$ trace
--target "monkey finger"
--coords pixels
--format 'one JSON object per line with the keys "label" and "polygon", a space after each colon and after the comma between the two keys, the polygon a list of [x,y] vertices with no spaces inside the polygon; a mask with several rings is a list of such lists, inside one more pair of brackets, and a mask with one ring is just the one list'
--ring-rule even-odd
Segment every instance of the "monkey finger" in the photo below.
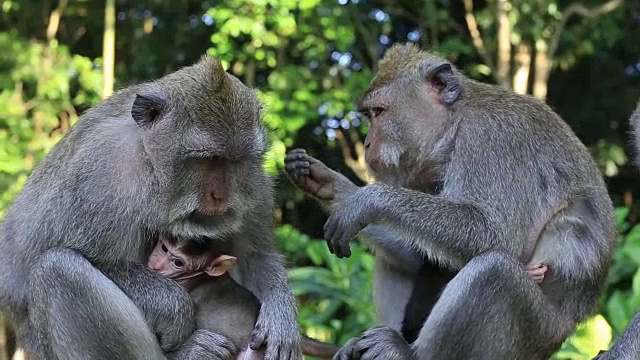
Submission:
{"label": "monkey finger", "polygon": [[361,355],[360,350],[357,346],[359,338],[351,338],[334,356],[333,360],[359,360]]}
{"label": "monkey finger", "polygon": [[344,237],[343,233],[339,228],[334,234],[334,236],[332,240],[332,246],[337,257],[339,258],[343,258],[345,257],[345,253],[343,248],[342,241],[341,239]]}
{"label": "monkey finger", "polygon": [[289,154],[306,154],[306,150],[302,148],[295,148],[288,151]]}
{"label": "monkey finger", "polygon": [[350,241],[351,237],[346,233],[344,234],[343,234],[338,243],[339,249],[340,247],[340,252],[342,255],[342,257],[350,258],[351,254],[350,245]]}
{"label": "monkey finger", "polygon": [[264,345],[266,338],[266,332],[259,328],[259,325],[256,325],[256,330],[255,328],[252,334],[251,339],[251,340],[249,345],[252,350],[258,350]]}
{"label": "monkey finger", "polygon": [[276,346],[267,346],[267,348],[264,354],[264,360],[277,360],[284,359],[280,357],[279,348]]}
{"label": "monkey finger", "polygon": [[542,267],[534,269],[527,270],[528,273],[532,276],[537,276],[544,275],[548,269],[547,267],[543,265]]}
{"label": "monkey finger", "polygon": [[327,220],[324,225],[323,228],[324,234],[324,238],[327,242],[330,247],[332,247],[332,241],[334,237],[334,234],[336,226],[335,225],[336,219],[334,215],[331,215]]}
{"label": "monkey finger", "polygon": [[301,360],[304,358],[302,353],[301,348],[293,348],[289,350],[288,359],[297,360]]}
{"label": "monkey finger", "polygon": [[310,170],[307,168],[302,168],[297,170],[296,176],[300,177],[304,176],[305,177],[310,175]]}
{"label": "monkey finger", "polygon": [[305,161],[296,161],[294,162],[285,162],[285,169],[287,173],[294,174],[301,173],[299,172],[305,171],[309,172],[309,163]]}
{"label": "monkey finger", "polygon": [[295,150],[290,152],[285,156],[285,161],[293,162],[302,161],[307,161],[309,157],[306,153],[307,152],[303,150],[300,152]]}

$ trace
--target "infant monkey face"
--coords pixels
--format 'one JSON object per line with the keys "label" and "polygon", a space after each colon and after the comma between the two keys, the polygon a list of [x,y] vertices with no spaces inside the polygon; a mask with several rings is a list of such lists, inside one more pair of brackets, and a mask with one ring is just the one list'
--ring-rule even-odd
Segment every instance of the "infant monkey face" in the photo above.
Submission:
{"label": "infant monkey face", "polygon": [[173,278],[182,275],[191,271],[190,263],[187,258],[174,247],[162,239],[159,239],[148,260],[148,267],[152,270],[160,274],[169,278]]}

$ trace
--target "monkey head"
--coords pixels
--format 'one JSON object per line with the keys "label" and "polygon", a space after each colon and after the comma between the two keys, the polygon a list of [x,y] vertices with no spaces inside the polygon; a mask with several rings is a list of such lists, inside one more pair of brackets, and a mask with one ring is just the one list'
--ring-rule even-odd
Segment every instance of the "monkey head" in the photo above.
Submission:
{"label": "monkey head", "polygon": [[228,232],[238,228],[246,211],[252,207],[257,192],[264,191],[267,185],[255,179],[261,172],[262,161],[267,148],[266,132],[260,122],[261,105],[255,92],[241,83],[238,79],[225,72],[218,60],[205,55],[197,64],[181,69],[158,80],[133,87],[131,117],[136,124],[141,142],[141,150],[153,178],[154,191],[163,210],[158,215],[165,218],[160,220],[168,225],[170,233],[184,235],[192,234],[218,236],[223,232]]}
{"label": "monkey head", "polygon": [[445,134],[452,124],[450,121],[457,102],[463,95],[463,88],[457,72],[451,63],[421,50],[412,44],[391,46],[379,63],[379,69],[368,88],[358,103],[358,111],[369,119],[369,128],[365,143],[365,157],[369,169],[379,181],[405,186],[409,183],[423,179],[439,165],[442,145],[450,145]]}
{"label": "monkey head", "polygon": [[177,243],[173,243],[166,238],[160,237],[149,257],[147,265],[150,269],[166,277],[177,281],[186,283],[188,280],[200,275],[206,274],[207,276],[216,277],[223,275],[236,263],[237,259],[233,256],[222,254],[218,254],[213,251],[204,252],[196,254],[189,250],[190,242]]}

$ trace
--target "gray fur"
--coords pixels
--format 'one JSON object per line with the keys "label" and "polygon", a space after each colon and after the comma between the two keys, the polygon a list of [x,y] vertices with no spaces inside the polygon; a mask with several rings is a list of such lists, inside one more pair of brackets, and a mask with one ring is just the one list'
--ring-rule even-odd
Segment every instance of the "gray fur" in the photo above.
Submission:
{"label": "gray fur", "polygon": [[[286,160],[287,173],[299,187],[324,202],[332,212],[325,226],[325,235],[331,251],[339,257],[350,256],[349,241],[356,235],[375,249],[379,270],[411,274],[417,271],[407,259],[408,249],[425,258],[460,272],[446,287],[413,347],[416,359],[494,359],[501,358],[544,359],[551,355],[574,330],[577,323],[584,320],[594,312],[608,272],[615,243],[615,225],[612,205],[601,174],[586,148],[562,119],[540,100],[466,78],[445,60],[408,45],[391,47],[379,65],[379,70],[359,104],[360,111],[373,117],[366,142],[367,161],[378,182],[359,188],[345,182],[343,177],[298,149],[290,152]],[[402,343],[395,340],[383,341],[391,327],[367,334],[377,339],[366,346],[362,337],[342,348],[337,359],[357,348],[366,353],[402,352]],[[539,286],[529,279],[523,267],[533,256],[549,265],[550,271]],[[389,284],[376,290],[375,304],[385,304],[399,292]],[[391,314],[405,310],[401,307],[377,308],[397,331],[397,317]],[[429,191],[437,183],[442,188],[437,194]],[[387,231],[376,231],[372,226],[385,226]],[[375,277],[394,278],[377,272]],[[490,273],[496,282],[484,280]]]}
{"label": "gray fur", "polygon": [[[51,327],[51,333],[70,331],[78,336],[63,338],[62,349],[100,347],[100,335],[81,340],[83,328],[68,329],[73,326],[48,307],[73,309],[87,299],[86,289],[95,290],[96,304],[108,304],[112,301],[96,294],[111,294],[112,287],[105,277],[94,275],[94,271],[74,273],[74,277],[47,278],[48,287],[32,287],[29,282],[40,255],[55,247],[74,249],[91,263],[109,267],[123,260],[144,262],[158,233],[189,239],[206,237],[233,244],[234,252],[242,260],[233,275],[263,303],[255,331],[255,346],[267,342],[266,359],[300,359],[300,333],[296,318],[296,303],[288,284],[282,257],[275,248],[272,222],[273,200],[272,182],[262,168],[266,146],[266,134],[260,122],[260,105],[255,92],[224,71],[218,61],[204,56],[201,61],[157,80],[123,89],[87,111],[35,169],[6,215],[0,239],[4,250],[0,255],[0,305],[16,329],[18,339],[33,358],[55,358],[51,353],[36,353],[48,347],[46,334],[33,335],[38,326]],[[145,345],[147,334],[139,334],[133,340],[123,334],[137,334],[146,324],[136,321],[123,322],[109,307],[89,306],[82,308],[89,328],[97,326],[97,319],[106,320],[99,325],[123,331],[102,357],[127,359],[129,351],[125,345],[131,341]],[[228,210],[223,215],[207,216],[203,195],[208,172],[216,170],[208,161],[217,156],[228,159],[226,173],[229,183]],[[198,330],[183,345],[185,358],[211,355],[217,344],[209,343],[200,348],[198,343],[212,340],[210,335]],[[154,123],[133,120],[132,111],[140,117],[150,116],[150,108],[140,107],[146,98],[155,101],[160,115]],[[27,312],[51,313],[52,319],[49,324],[34,324],[27,319]],[[52,292],[75,294],[74,300],[60,296],[56,304],[38,301]],[[87,267],[84,261],[73,257],[68,267]],[[57,266],[52,258],[46,266]]]}
{"label": "gray fur", "polygon": [[[262,360],[264,356],[263,351],[250,349],[250,335],[255,324],[261,305],[258,299],[249,291],[241,286],[230,277],[225,274],[219,277],[196,280],[196,284],[190,292],[196,311],[196,327],[219,335],[229,340],[232,345],[232,352],[243,352],[236,358],[240,360]],[[322,358],[330,358],[338,351],[338,347],[315,340],[302,335],[302,347],[304,354]]]}
{"label": "gray fur", "polygon": [[190,293],[196,305],[196,325],[198,329],[203,329],[223,335],[235,345],[235,351],[249,350],[250,336],[260,309],[260,304],[253,294],[236,283],[233,279],[224,276],[220,278],[210,279],[193,289]]}

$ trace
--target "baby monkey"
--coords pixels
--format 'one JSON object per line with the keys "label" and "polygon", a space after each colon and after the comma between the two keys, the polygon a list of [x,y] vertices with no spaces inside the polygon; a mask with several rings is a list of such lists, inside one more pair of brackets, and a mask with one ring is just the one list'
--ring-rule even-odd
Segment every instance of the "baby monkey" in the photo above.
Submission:
{"label": "baby monkey", "polygon": [[249,291],[233,280],[228,272],[237,261],[236,257],[225,254],[221,251],[203,248],[203,245],[181,242],[173,244],[161,237],[149,257],[147,266],[152,270],[179,283],[188,290],[194,302],[196,310],[196,328],[208,330],[226,336],[239,350],[237,360],[254,360],[263,359],[264,353],[249,348],[250,337],[256,321],[260,307],[258,299]]}
{"label": "baby monkey", "polygon": [[[249,347],[250,339],[261,305],[255,295],[235,281],[228,272],[236,264],[237,258],[226,254],[221,244],[212,248],[200,243],[176,241],[174,244],[161,236],[148,259],[148,268],[179,283],[186,288],[194,301],[196,312],[196,328],[211,331],[227,337],[239,350],[237,360],[262,360],[264,356],[263,352],[254,350]],[[332,358],[339,348],[307,337],[303,335],[302,348],[304,354],[322,358]]]}

